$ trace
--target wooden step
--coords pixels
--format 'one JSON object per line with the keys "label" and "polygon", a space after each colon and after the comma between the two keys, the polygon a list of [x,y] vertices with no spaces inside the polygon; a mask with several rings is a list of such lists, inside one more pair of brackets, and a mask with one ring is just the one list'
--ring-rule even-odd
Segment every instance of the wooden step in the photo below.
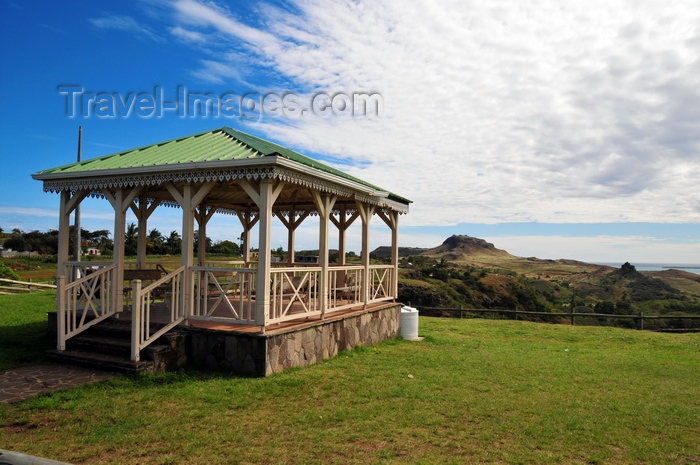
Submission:
{"label": "wooden step", "polygon": [[[51,350],[46,352],[48,357],[59,362],[113,371],[120,371],[134,373],[149,371],[163,371],[176,368],[182,365],[184,337],[182,331],[173,330],[161,336],[158,340],[141,350],[140,356],[141,362],[131,362],[131,323],[128,321],[110,318],[89,328],[82,333],[67,340],[65,351]],[[151,335],[165,326],[159,324],[150,324]]]}
{"label": "wooden step", "polygon": [[80,366],[100,369],[108,371],[118,371],[132,373],[137,373],[153,371],[155,366],[155,362],[148,360],[143,360],[138,362],[134,362],[126,358],[118,356],[79,350],[71,350],[59,351],[54,349],[46,352],[47,357],[57,362]]}
{"label": "wooden step", "polygon": [[86,333],[74,337],[65,342],[67,350],[74,350],[119,356],[125,358],[130,358],[131,352],[131,344],[130,339],[105,337],[93,334]]}

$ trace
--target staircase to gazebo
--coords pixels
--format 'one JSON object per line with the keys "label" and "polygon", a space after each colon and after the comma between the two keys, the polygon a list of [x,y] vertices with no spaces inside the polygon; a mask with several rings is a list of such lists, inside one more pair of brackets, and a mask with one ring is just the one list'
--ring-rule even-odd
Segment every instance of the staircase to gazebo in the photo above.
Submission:
{"label": "staircase to gazebo", "polygon": [[[131,338],[132,326],[130,321],[111,317],[90,327],[82,333],[66,341],[66,350],[61,351],[56,349],[50,350],[46,353],[49,358],[57,362],[112,371],[116,371],[132,373],[168,371],[182,367],[186,363],[185,350],[186,337],[181,329],[176,328],[163,335],[156,342],[141,350],[140,361],[131,361]],[[157,323],[150,323],[150,330],[155,333],[165,325]]]}

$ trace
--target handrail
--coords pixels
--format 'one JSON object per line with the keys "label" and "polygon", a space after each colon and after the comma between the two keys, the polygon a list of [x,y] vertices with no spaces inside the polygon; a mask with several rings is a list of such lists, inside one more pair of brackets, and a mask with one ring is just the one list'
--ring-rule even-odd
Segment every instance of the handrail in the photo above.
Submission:
{"label": "handrail", "polygon": [[[178,324],[184,320],[185,313],[181,298],[182,283],[187,267],[182,266],[143,288],[140,278],[133,280],[132,336],[131,347],[131,361],[140,361],[140,351]],[[160,329],[152,334],[150,329],[153,298],[154,291],[163,287],[166,283],[170,284],[170,289],[171,300],[169,304],[170,313],[169,321]],[[164,289],[166,296],[168,289]]]}

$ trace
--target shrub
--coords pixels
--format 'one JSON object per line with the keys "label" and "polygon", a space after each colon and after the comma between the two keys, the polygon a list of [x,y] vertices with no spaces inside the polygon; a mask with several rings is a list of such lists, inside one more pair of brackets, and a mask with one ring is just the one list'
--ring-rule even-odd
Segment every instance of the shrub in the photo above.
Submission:
{"label": "shrub", "polygon": [[0,263],[0,278],[16,280],[19,280],[19,276],[15,272],[14,270],[4,263]]}

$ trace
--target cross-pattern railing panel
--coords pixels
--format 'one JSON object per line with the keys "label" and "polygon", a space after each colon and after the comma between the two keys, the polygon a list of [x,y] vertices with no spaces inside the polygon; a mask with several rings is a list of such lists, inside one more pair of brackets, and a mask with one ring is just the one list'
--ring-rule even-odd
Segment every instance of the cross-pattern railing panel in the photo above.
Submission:
{"label": "cross-pattern railing panel", "polygon": [[370,265],[370,277],[369,302],[375,302],[389,300],[395,298],[393,286],[393,278],[395,270],[394,266],[390,265]]}
{"label": "cross-pattern railing panel", "polygon": [[195,281],[195,303],[191,318],[197,320],[222,321],[240,324],[255,324],[255,292],[257,269],[237,267],[208,267],[192,267]]}
{"label": "cross-pattern railing panel", "polygon": [[271,272],[269,323],[274,323],[317,315],[321,312],[320,303],[319,284],[321,267],[288,267],[286,268],[274,268]]}
{"label": "cross-pattern railing panel", "polygon": [[66,264],[67,276],[59,276],[57,280],[57,312],[58,334],[58,350],[65,350],[66,340],[80,333],[95,324],[115,314],[117,309],[113,308],[113,289],[114,271],[117,265],[111,264],[92,263],[88,265],[80,262]]}

